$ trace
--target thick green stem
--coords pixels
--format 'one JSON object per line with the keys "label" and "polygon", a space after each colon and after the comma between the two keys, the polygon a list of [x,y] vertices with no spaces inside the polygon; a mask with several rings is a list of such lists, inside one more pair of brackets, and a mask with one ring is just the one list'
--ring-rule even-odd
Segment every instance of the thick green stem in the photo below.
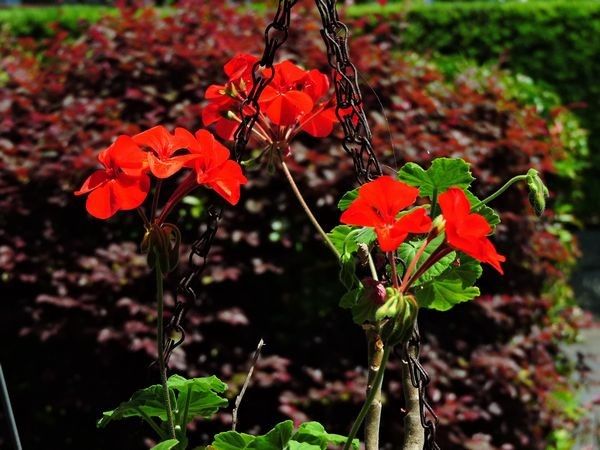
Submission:
{"label": "thick green stem", "polygon": [[498,197],[502,194],[511,186],[516,183],[527,179],[527,175],[519,175],[512,178],[508,181],[500,188],[495,192],[478,203],[471,207],[472,212],[481,206],[486,204],[492,201]]}
{"label": "thick green stem", "polygon": [[281,157],[281,164],[283,171],[290,186],[295,195],[309,219],[323,239],[326,244],[336,257],[339,260],[341,256],[338,251],[321,226],[306,203],[291,174],[288,167],[285,163]]}
{"label": "thick green stem", "polygon": [[155,265],[157,297],[157,336],[158,362],[163,393],[163,398],[166,410],[168,427],[171,438],[176,439],[174,419],[167,380],[164,349],[164,296],[163,277],[158,256],[157,256]]}
{"label": "thick green stem", "polygon": [[[382,392],[380,383],[370,404],[369,409],[365,418],[365,424],[364,433],[366,450],[379,450],[379,436],[382,407]],[[384,352],[382,339],[376,329],[367,331],[369,368],[368,373],[367,397],[370,393],[375,388],[374,384],[377,374],[385,368],[381,366]]]}
{"label": "thick green stem", "polygon": [[385,370],[391,349],[391,346],[386,346],[384,349],[381,361],[380,368],[377,372],[374,380],[372,389],[370,390],[364,403],[359,413],[352,426],[350,433],[344,446],[344,450],[349,450],[352,444],[352,442],[356,436],[362,424],[370,409],[372,403],[378,392],[380,392],[381,387]]}

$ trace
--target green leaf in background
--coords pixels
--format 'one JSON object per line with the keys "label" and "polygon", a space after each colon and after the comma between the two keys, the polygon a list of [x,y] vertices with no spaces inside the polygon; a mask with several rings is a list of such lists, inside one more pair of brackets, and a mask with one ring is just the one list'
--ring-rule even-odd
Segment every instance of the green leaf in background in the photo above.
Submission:
{"label": "green leaf in background", "polygon": [[432,163],[429,169],[425,170],[417,164],[413,163],[408,163],[403,166],[398,173],[399,179],[412,186],[419,188],[421,197],[433,197],[434,193],[438,195],[453,186],[465,189],[469,187],[471,183],[474,179],[470,171],[470,165],[460,158],[436,158]]}
{"label": "green leaf in background", "polygon": [[[215,376],[200,378],[186,379],[178,375],[173,375],[167,381],[172,396],[175,400],[175,415],[182,415],[187,408],[187,416],[180,421],[185,425],[192,419],[199,416],[205,418],[211,417],[219,408],[227,405],[228,401],[218,395],[226,390],[227,386]],[[98,421],[97,426],[103,428],[114,420],[119,420],[130,417],[140,417],[144,419],[156,417],[162,421],[166,421],[166,412],[163,401],[163,391],[161,385],[154,385],[147,388],[136,391],[132,396],[130,400],[122,403],[114,410],[104,412],[102,418]]]}
{"label": "green leaf in background", "polygon": [[350,205],[358,196],[358,188],[353,190],[352,190],[345,193],[342,197],[338,203],[338,207],[341,211],[345,211]]}
{"label": "green leaf in background", "polygon": [[170,450],[176,447],[179,443],[180,442],[176,439],[170,439],[162,442],[151,448],[153,449],[150,450]]}
{"label": "green leaf in background", "polygon": [[[327,433],[323,425],[317,422],[307,422],[300,425],[300,426],[292,438],[291,444],[295,441],[302,443],[308,444],[316,448],[326,450],[330,444],[337,446],[342,445],[346,442],[347,437],[336,434]],[[354,439],[351,446],[355,449],[359,449],[359,443],[358,439]],[[295,448],[308,450],[313,447],[292,447],[290,444],[290,449]]]}
{"label": "green leaf in background", "polygon": [[302,443],[295,441],[290,441],[288,447],[289,450],[322,450],[322,447],[321,447],[317,445],[306,443]]}
{"label": "green leaf in background", "polygon": [[350,309],[354,307],[358,302],[360,298],[364,292],[364,288],[361,283],[360,287],[351,290],[345,293],[340,300],[339,305],[342,308],[346,309]]}

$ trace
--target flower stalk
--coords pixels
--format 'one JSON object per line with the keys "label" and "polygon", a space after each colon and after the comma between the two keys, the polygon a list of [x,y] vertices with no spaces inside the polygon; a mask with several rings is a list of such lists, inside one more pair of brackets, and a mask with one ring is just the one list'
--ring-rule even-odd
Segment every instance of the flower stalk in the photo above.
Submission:
{"label": "flower stalk", "polygon": [[176,439],[174,416],[173,414],[170,395],[168,386],[165,360],[164,335],[164,294],[163,277],[159,257],[157,254],[155,267],[156,279],[157,307],[157,339],[158,361],[161,383],[163,390],[163,399],[167,415],[167,421],[170,438]]}

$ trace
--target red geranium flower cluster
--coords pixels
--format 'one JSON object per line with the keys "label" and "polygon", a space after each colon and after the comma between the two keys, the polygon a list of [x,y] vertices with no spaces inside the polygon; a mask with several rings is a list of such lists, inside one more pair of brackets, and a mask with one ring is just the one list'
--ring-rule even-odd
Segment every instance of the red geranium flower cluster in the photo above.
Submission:
{"label": "red geranium flower cluster", "polygon": [[[396,251],[411,233],[417,234],[430,233],[433,223],[424,208],[416,208],[409,212],[401,212],[416,201],[419,190],[385,175],[360,187],[357,198],[342,215],[340,221],[345,224],[375,228],[381,251],[388,252]],[[471,212],[471,206],[463,190],[459,188],[452,187],[439,196],[439,203],[445,223],[445,240],[447,245],[495,268],[498,272],[503,273],[500,263],[505,261],[505,257],[497,253],[493,245],[487,237],[493,229],[483,216]]]}
{"label": "red geranium flower cluster", "polygon": [[[337,121],[334,98],[330,93],[330,85],[328,77],[316,69],[306,70],[287,60],[274,65],[273,79],[259,97],[260,115],[254,129],[257,136],[268,144],[280,143],[289,143],[300,131],[304,131],[315,137],[327,137],[332,131],[334,125]],[[216,134],[225,139],[231,140],[240,121],[238,116],[240,105],[247,97],[253,85],[252,75],[257,58],[251,55],[242,54],[235,57],[224,66],[224,70],[229,79],[225,85],[210,85],[204,97],[210,102],[203,110],[202,116],[205,126],[214,125]],[[267,78],[271,73],[264,69]]]}
{"label": "red geranium flower cluster", "polygon": [[[188,193],[200,184],[213,189],[231,204],[236,204],[240,197],[240,186],[248,181],[235,161],[229,159],[229,151],[206,130],[199,130],[195,136],[185,129],[177,128],[174,134],[169,133],[163,126],[157,126],[131,137],[123,135],[118,137],[114,143],[99,154],[98,159],[103,168],[93,173],[75,194],[80,195],[89,194],[85,207],[92,216],[105,220],[120,210],[129,210],[141,207],[150,190],[150,180],[149,173],[160,179],[169,178],[184,168],[194,169],[194,173],[191,178],[195,183],[186,183]],[[179,189],[180,197],[186,193]]]}

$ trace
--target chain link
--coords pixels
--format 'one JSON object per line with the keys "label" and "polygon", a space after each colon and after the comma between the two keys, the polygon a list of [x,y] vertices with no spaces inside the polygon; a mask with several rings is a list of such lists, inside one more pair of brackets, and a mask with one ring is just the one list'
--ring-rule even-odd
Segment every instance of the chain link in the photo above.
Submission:
{"label": "chain link", "polygon": [[337,103],[336,108],[336,114],[343,128],[344,133],[343,148],[353,159],[356,178],[361,184],[374,179],[383,173],[372,146],[372,136],[363,107],[363,101],[358,81],[358,71],[350,59],[348,45],[349,29],[339,19],[336,7],[336,0],[316,0],[316,4],[322,19],[323,26],[321,33],[327,49],[329,64],[334,71],[334,83]]}
{"label": "chain link", "polygon": [[[298,0],[279,0],[278,8],[272,21],[266,28],[264,34],[265,46],[262,58],[254,65],[252,74],[253,85],[246,99],[240,107],[241,122],[235,133],[233,150],[235,161],[240,162],[250,138],[251,133],[260,112],[258,100],[262,92],[274,77],[273,65],[277,50],[284,44],[288,37],[291,17],[291,9]],[[206,227],[197,240],[192,244],[188,262],[191,269],[188,274],[183,276],[177,285],[177,297],[173,314],[166,328],[165,358],[166,365],[173,351],[184,342],[185,334],[182,323],[186,310],[186,305],[190,302],[197,303],[198,297],[192,286],[193,282],[198,279],[206,267],[207,259],[223,213],[225,205],[221,199],[217,199],[214,203],[209,206]]]}
{"label": "chain link", "polygon": [[[358,80],[358,71],[350,59],[348,45],[349,30],[347,26],[339,20],[335,0],[315,0],[323,23],[321,33],[326,44],[329,64],[335,70],[334,81],[337,104],[336,113],[343,128],[345,137],[343,143],[344,150],[352,157],[358,182],[362,184],[383,174],[372,145],[372,136],[363,107],[363,102]],[[423,450],[440,450],[435,441],[438,419],[426,397],[426,389],[431,379],[419,361],[420,337],[416,324],[415,330],[406,346],[402,350],[402,358],[408,362],[412,385],[419,390],[420,416],[425,438]],[[408,351],[409,344],[416,350],[413,357]]]}
{"label": "chain link", "polygon": [[[363,107],[363,100],[358,81],[358,71],[350,59],[348,45],[349,30],[345,24],[339,20],[335,0],[315,0],[323,25],[321,33],[326,46],[329,64],[334,71],[334,84],[337,104],[336,113],[344,132],[343,148],[353,161],[357,180],[361,185],[383,174],[372,145],[372,136]],[[265,45],[262,57],[253,67],[253,85],[246,99],[240,107],[241,122],[234,135],[233,153],[236,161],[240,161],[249,141],[252,130],[260,114],[259,97],[274,77],[273,65],[277,51],[288,39],[291,16],[291,10],[298,0],[279,0],[278,7],[272,22],[266,27],[264,35]],[[185,314],[187,304],[179,298],[184,297],[196,302],[197,296],[191,285],[205,269],[208,255],[224,211],[224,204],[220,199],[209,207],[206,228],[197,240],[192,244],[189,260],[191,271],[180,280],[177,289],[178,294],[174,313],[167,327],[167,336],[165,359],[167,364],[173,350],[184,342],[185,333],[181,323]],[[403,348],[405,358],[408,362],[413,386],[419,390],[421,422],[425,433],[424,450],[440,450],[435,440],[437,417],[426,398],[426,388],[430,380],[428,375],[419,361],[420,338],[417,326],[407,345],[415,346],[415,356],[409,356],[407,347]],[[180,336],[174,336],[173,332],[178,332]]]}

